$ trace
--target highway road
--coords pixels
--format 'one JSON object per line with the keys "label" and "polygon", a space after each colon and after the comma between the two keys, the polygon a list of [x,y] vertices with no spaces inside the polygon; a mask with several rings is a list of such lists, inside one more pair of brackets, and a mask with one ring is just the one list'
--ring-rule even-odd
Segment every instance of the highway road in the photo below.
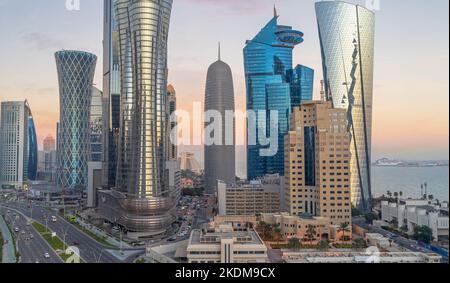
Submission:
{"label": "highway road", "polygon": [[[30,217],[44,225],[48,225],[48,228],[54,232],[70,246],[77,244],[80,251],[80,256],[83,261],[89,263],[109,263],[132,262],[134,255],[129,257],[124,261],[122,261],[106,250],[113,249],[103,245],[84,233],[55,213],[52,213],[44,208],[33,206],[32,211],[26,204],[13,203],[9,203],[8,206],[11,209],[16,209],[28,217]],[[51,221],[51,216],[56,216],[57,220],[55,223]],[[131,249],[134,251],[144,250],[142,249]],[[124,252],[130,249],[123,249]]]}
{"label": "highway road", "polygon": [[388,231],[381,228],[370,225],[367,224],[364,219],[354,218],[353,223],[373,233],[377,233],[383,235],[383,236],[391,239],[397,244],[402,247],[414,252],[419,252],[434,253],[431,251],[423,248],[419,246],[417,241],[413,240],[407,239],[397,234]]}
{"label": "highway road", "polygon": [[[20,263],[63,263],[62,259],[55,252],[35,229],[31,226],[27,226],[27,219],[22,215],[11,210],[9,213],[7,208],[0,207],[0,212],[5,215],[5,217],[8,223],[13,223],[12,228],[20,256]],[[49,258],[45,258],[45,253],[49,253]],[[19,228],[19,232],[14,232],[15,228]]]}

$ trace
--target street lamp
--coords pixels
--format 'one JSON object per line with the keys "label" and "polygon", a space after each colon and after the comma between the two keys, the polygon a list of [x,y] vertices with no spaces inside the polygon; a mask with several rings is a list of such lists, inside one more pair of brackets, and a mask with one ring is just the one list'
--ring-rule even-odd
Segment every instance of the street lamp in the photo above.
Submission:
{"label": "street lamp", "polygon": [[66,248],[66,237],[68,233],[68,231],[70,227],[71,226],[67,226],[65,230],[64,227],[61,227],[61,231],[63,236],[63,249],[65,252]]}

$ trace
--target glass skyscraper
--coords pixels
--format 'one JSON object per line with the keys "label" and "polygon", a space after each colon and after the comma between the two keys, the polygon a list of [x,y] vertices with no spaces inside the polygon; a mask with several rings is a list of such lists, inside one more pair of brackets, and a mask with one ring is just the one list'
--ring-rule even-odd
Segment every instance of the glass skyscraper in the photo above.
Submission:
{"label": "glass skyscraper", "polygon": [[28,119],[28,140],[27,138],[28,146],[28,179],[31,180],[35,180],[37,179],[38,157],[38,148],[37,139],[36,128],[35,126],[33,117],[30,110],[30,115]]}
{"label": "glass skyscraper", "polygon": [[90,156],[89,161],[96,162],[102,162],[102,156],[103,152],[102,149],[103,127],[103,111],[104,107],[103,102],[103,95],[101,91],[95,87],[92,87],[91,90],[90,115]]}
{"label": "glass skyscraper", "polygon": [[[268,147],[260,144],[258,141],[256,145],[248,144],[247,149],[247,179],[252,180],[265,175],[276,173],[284,176],[284,136],[288,132],[290,115],[293,107],[298,105],[303,101],[312,100],[312,94],[314,73],[311,69],[301,66],[293,69],[292,53],[295,46],[303,42],[303,33],[295,30],[288,26],[278,25],[278,16],[275,10],[275,15],[259,33],[251,40],[247,41],[244,51],[244,58],[247,93],[247,110],[255,110],[256,121],[248,121],[248,130],[256,122],[256,138],[260,135],[259,131],[264,131],[262,136],[268,136],[270,127],[270,110],[278,111],[279,130],[278,135],[278,152],[273,156],[262,156],[260,150]],[[267,111],[265,119],[261,119],[257,113],[261,111]]]}
{"label": "glass skyscraper", "polygon": [[91,91],[97,59],[95,55],[86,52],[78,51],[60,51],[55,54],[59,81],[60,105],[60,118],[58,134],[58,159],[57,163],[58,183],[62,188],[68,190],[87,187],[88,167],[90,148],[90,115]]}
{"label": "glass skyscraper", "polygon": [[176,203],[176,196],[172,196],[167,181],[166,161],[168,157],[167,140],[168,136],[167,93],[167,45],[172,4],[172,0],[115,0],[116,21],[118,26],[119,43],[120,81],[120,122],[116,188],[110,191],[101,192],[99,207],[100,214],[111,221],[124,227],[130,234],[135,233],[136,237],[164,234],[176,218],[172,213]]}
{"label": "glass skyscraper", "polygon": [[320,39],[324,73],[325,91],[328,99],[332,101],[334,107],[346,109],[348,114],[348,122],[349,130],[352,136],[351,149],[351,185],[352,201],[354,205],[365,211],[370,211],[371,193],[371,177],[370,173],[371,159],[372,117],[373,87],[375,16],[372,11],[360,6],[338,1],[323,1],[316,3],[316,10]]}
{"label": "glass skyscraper", "polygon": [[115,2],[118,0],[104,0],[104,27],[103,50],[103,94],[104,98],[103,123],[103,168],[103,183],[108,187],[114,187],[116,182],[117,160],[117,154],[119,138],[120,118],[120,86],[119,37],[118,25],[116,19]]}

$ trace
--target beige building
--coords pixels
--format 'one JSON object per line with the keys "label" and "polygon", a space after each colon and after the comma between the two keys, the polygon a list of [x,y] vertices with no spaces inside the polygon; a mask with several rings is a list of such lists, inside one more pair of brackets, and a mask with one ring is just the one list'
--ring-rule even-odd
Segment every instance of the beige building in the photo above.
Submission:
{"label": "beige building", "polygon": [[337,229],[336,225],[331,225],[330,219],[323,217],[317,217],[306,215],[291,215],[287,213],[283,213],[279,214],[261,214],[261,221],[273,225],[279,225],[283,238],[287,239],[295,237],[299,239],[303,242],[308,242],[308,227],[313,226],[316,233],[312,242],[316,243],[324,239],[334,241],[336,237]]}
{"label": "beige building", "polygon": [[276,213],[281,211],[282,204],[281,201],[281,197],[284,185],[284,179],[277,174],[275,175],[268,175],[258,180],[253,181],[248,184],[240,185],[228,185],[221,181],[218,181],[218,193],[217,191],[218,201],[219,215],[254,215],[262,213]]}
{"label": "beige building", "polygon": [[199,230],[192,230],[187,249],[187,255],[188,263],[268,263],[267,248],[257,233],[252,229],[234,229],[231,224],[223,224],[216,227],[211,227]]}
{"label": "beige building", "polygon": [[350,163],[350,136],[347,126],[347,112],[343,109],[333,109],[331,102],[314,101],[305,103],[295,108],[291,117],[291,130],[285,137],[285,202],[289,213],[294,216],[304,214],[329,218],[332,226],[347,222],[351,228]]}

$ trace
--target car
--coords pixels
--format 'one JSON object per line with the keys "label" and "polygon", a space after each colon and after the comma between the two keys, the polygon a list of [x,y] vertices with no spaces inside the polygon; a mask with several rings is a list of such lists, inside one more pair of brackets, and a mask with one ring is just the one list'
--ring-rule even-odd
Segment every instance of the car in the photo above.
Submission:
{"label": "car", "polygon": [[17,226],[14,230],[15,232],[19,232],[19,228]]}
{"label": "car", "polygon": [[49,253],[45,253],[44,256],[44,257],[48,259],[49,257],[50,259],[50,257]]}
{"label": "car", "polygon": [[81,244],[77,241],[74,241],[73,244],[74,246],[78,246]]}
{"label": "car", "polygon": [[25,230],[22,230],[21,233],[23,235],[25,235],[26,234]]}
{"label": "car", "polygon": [[34,237],[34,235],[32,234],[30,234],[30,239],[33,239]]}

